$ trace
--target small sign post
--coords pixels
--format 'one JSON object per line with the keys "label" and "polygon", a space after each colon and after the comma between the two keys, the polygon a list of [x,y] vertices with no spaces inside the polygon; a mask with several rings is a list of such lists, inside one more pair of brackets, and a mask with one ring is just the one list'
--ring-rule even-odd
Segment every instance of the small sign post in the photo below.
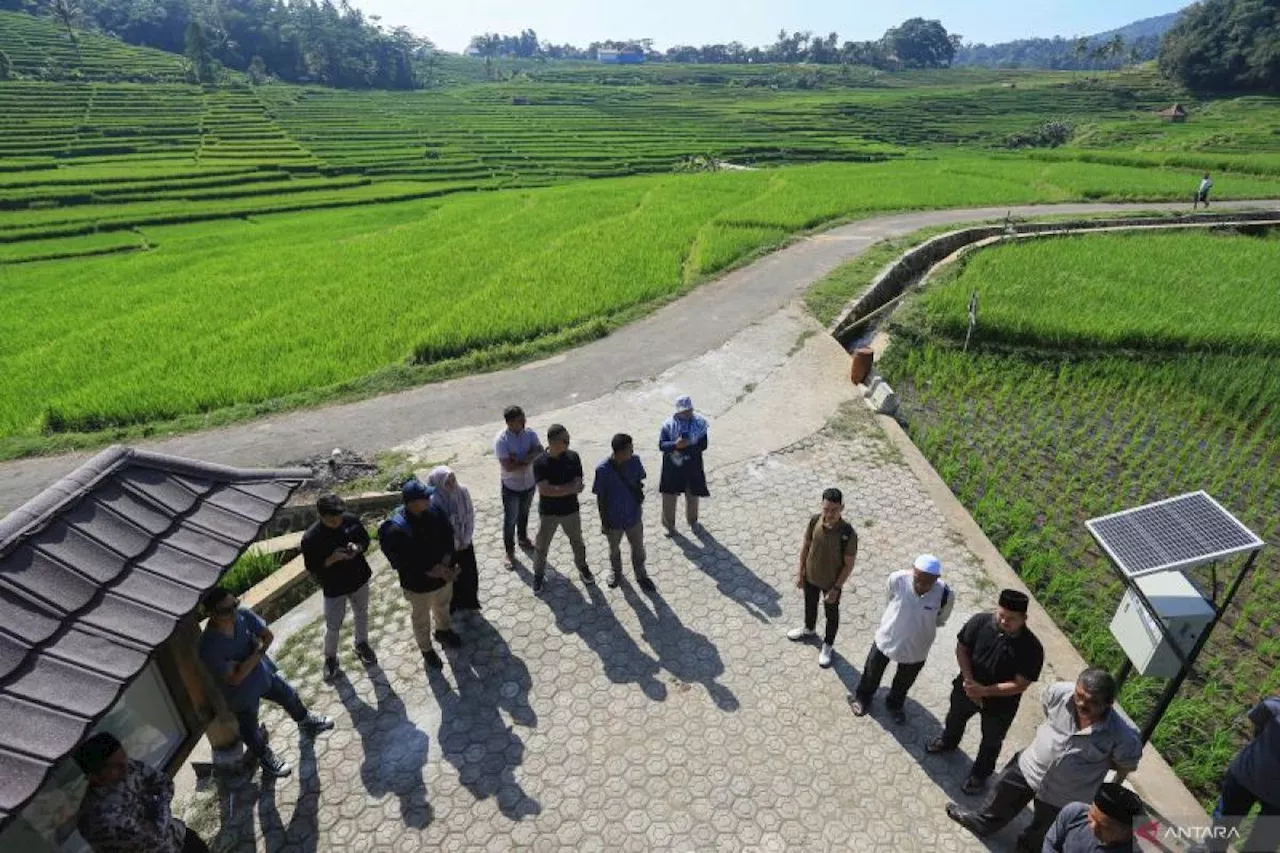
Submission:
{"label": "small sign post", "polygon": [[976,326],[978,317],[978,301],[979,303],[978,291],[975,289],[972,293],[968,305],[968,328],[962,352],[966,352],[973,332]]}

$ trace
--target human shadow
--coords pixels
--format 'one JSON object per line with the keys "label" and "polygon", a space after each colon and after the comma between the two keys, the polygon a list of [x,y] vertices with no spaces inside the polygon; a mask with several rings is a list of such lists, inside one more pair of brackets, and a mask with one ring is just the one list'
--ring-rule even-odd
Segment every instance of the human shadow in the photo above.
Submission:
{"label": "human shadow", "polygon": [[[661,667],[659,661],[645,652],[620,622],[599,586],[589,586],[585,595],[576,583],[553,581],[555,573],[550,571],[542,599],[552,612],[557,628],[564,633],[577,635],[600,659],[607,679],[616,684],[636,683],[649,699],[663,702],[667,696],[667,687],[658,677]],[[532,583],[532,574],[517,562],[515,570],[525,582]],[[621,588],[630,590],[630,582],[625,579]]]}
{"label": "human shadow", "polygon": [[524,791],[515,777],[514,770],[524,761],[524,741],[501,719],[500,710],[505,709],[518,724],[533,727],[537,719],[527,699],[531,683],[528,668],[487,620],[478,618],[473,621],[466,645],[450,656],[456,689],[449,682],[442,671],[427,667],[428,682],[442,713],[439,742],[443,757],[458,770],[460,781],[478,801],[495,797],[502,815],[516,821],[541,813],[541,805]]}
{"label": "human shadow", "polygon": [[361,779],[367,792],[376,798],[394,793],[399,800],[402,818],[406,826],[419,829],[426,827],[433,818],[422,773],[428,759],[430,738],[408,718],[406,708],[380,666],[374,665],[366,670],[375,692],[376,706],[371,706],[360,697],[344,672],[340,670],[333,684],[362,741],[364,756],[360,770]]}
{"label": "human shadow", "polygon": [[653,606],[653,610],[629,584],[621,587],[626,600],[636,613],[642,627],[642,636],[654,651],[660,666],[685,685],[699,683],[705,687],[718,708],[727,712],[738,711],[739,701],[730,689],[716,680],[726,671],[717,648],[706,636],[686,627],[658,592],[650,593],[647,597]]}
{"label": "human shadow", "polygon": [[724,595],[740,604],[747,612],[762,623],[782,615],[781,594],[776,588],[758,576],[721,543],[703,526],[695,531],[696,542],[677,530],[671,534],[671,538],[683,552],[686,558],[716,582],[718,590]]}
{"label": "human shadow", "polygon": [[300,757],[296,772],[299,794],[288,824],[283,823],[276,801],[276,780],[269,777],[261,780],[258,788],[257,809],[260,828],[268,853],[285,850],[315,853],[319,846],[319,804],[320,782],[316,764],[314,740],[303,736],[300,740]]}
{"label": "human shadow", "polygon": [[[977,809],[983,804],[990,789],[990,783],[979,793],[972,795],[964,793],[962,787],[972,765],[972,759],[962,748],[934,755],[927,752],[927,745],[942,732],[943,724],[933,712],[908,695],[903,706],[907,721],[900,724],[892,719],[885,703],[889,690],[888,684],[882,684],[873,695],[868,714],[857,718],[847,706],[846,711],[856,730],[866,725],[878,725],[910,755],[934,784],[952,801],[967,809]],[[1020,819],[1015,819],[1010,826],[986,838],[975,838],[989,850],[1012,850],[1014,839],[1019,831],[1013,824],[1020,824]],[[861,677],[859,670],[845,659],[837,657],[832,665],[851,698]],[[896,664],[890,664],[885,681],[890,681]],[[968,831],[957,825],[956,831],[969,835]],[[976,716],[969,724],[978,725]]]}

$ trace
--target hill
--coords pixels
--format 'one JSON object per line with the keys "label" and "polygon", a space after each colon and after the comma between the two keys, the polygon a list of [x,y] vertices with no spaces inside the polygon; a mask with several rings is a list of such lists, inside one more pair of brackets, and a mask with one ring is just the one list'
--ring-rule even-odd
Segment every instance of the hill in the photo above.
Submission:
{"label": "hill", "polygon": [[1141,19],[1116,29],[1106,31],[1093,35],[1091,39],[1104,40],[1119,35],[1127,42],[1142,38],[1160,38],[1171,29],[1182,15],[1182,10],[1164,15]]}
{"label": "hill", "polygon": [[[1114,69],[1126,64],[1148,61],[1156,58],[1163,35],[1171,29],[1183,13],[1176,12],[1136,21],[1119,28],[1082,37],[1029,38],[991,45],[983,44],[963,45],[957,53],[952,64],[957,67],[1030,68],[1061,70]],[[1115,54],[1105,47],[1118,37],[1124,51]]]}
{"label": "hill", "polygon": [[50,19],[9,11],[0,11],[0,50],[9,60],[9,76],[14,79],[69,81],[89,80],[181,83],[187,79],[182,57],[164,51],[129,45],[106,35],[78,30],[74,41]]}

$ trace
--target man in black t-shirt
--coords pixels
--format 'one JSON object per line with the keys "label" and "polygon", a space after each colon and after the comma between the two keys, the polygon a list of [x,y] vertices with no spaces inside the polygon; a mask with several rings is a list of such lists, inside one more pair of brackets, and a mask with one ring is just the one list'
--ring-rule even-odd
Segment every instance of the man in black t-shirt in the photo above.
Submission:
{"label": "man in black t-shirt", "polygon": [[333,681],[339,670],[337,652],[339,633],[349,602],[354,615],[354,649],[358,658],[367,667],[377,664],[377,657],[368,642],[368,616],[370,567],[364,555],[370,545],[370,536],[357,516],[347,512],[341,498],[333,494],[326,494],[317,501],[318,520],[304,534],[301,544],[305,567],[318,581],[323,591],[325,621],[323,678],[327,682]]}
{"label": "man in black t-shirt", "polygon": [[557,529],[563,527],[572,547],[575,563],[583,582],[588,585],[594,584],[594,578],[587,564],[585,543],[582,534],[578,495],[584,490],[584,473],[579,456],[569,449],[570,437],[567,429],[559,424],[553,424],[547,432],[548,448],[534,461],[533,470],[539,497],[539,527],[535,542],[536,548],[533,589],[535,594],[541,594],[544,587],[546,562],[551,542]]}
{"label": "man in black t-shirt", "polygon": [[1039,676],[1043,665],[1044,653],[1040,642],[1026,625],[1029,597],[1019,590],[1008,589],[1001,591],[996,612],[983,612],[972,617],[959,632],[956,653],[960,671],[953,683],[950,705],[942,734],[928,745],[927,751],[934,754],[956,750],[972,715],[980,715],[982,736],[979,751],[962,789],[968,794],[978,793],[994,770],[1005,737],[1014,719],[1023,693]]}

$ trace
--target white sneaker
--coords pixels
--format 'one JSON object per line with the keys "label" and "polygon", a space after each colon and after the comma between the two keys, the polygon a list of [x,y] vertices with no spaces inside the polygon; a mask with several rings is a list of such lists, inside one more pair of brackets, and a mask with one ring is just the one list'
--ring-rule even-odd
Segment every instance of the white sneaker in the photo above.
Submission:
{"label": "white sneaker", "polygon": [[786,636],[789,640],[798,642],[807,639],[816,635],[816,630],[801,627],[790,630]]}
{"label": "white sneaker", "polygon": [[824,643],[821,648],[818,659],[819,666],[824,668],[832,666],[833,650],[832,645]]}

